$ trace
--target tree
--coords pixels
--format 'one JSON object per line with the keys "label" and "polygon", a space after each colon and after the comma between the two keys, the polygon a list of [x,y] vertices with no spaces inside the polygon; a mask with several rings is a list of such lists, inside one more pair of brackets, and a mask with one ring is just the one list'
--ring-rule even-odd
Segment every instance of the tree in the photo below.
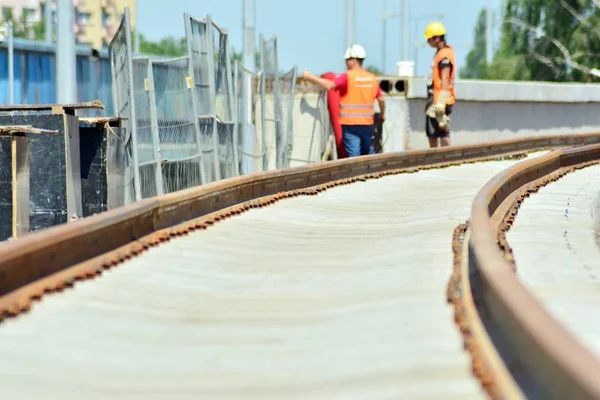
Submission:
{"label": "tree", "polygon": [[369,65],[364,68],[377,76],[379,76],[383,75],[381,71],[375,66],[371,65]]}
{"label": "tree", "polygon": [[591,74],[591,68],[600,64],[600,14],[597,0],[507,0],[504,14],[500,48],[494,57],[494,61],[486,70],[485,78],[498,79],[556,81],[565,82],[571,81],[590,82],[598,79]]}
{"label": "tree", "polygon": [[[167,57],[179,57],[184,56],[187,52],[187,44],[185,38],[175,38],[171,36],[162,39],[158,42],[154,42],[147,40],[143,34],[139,34],[139,40],[140,40],[139,47],[141,53]],[[133,35],[134,42],[138,36],[138,35]]]}
{"label": "tree", "polygon": [[23,12],[18,20],[15,20],[12,8],[6,10],[3,21],[5,23],[11,22],[13,27],[13,36],[17,38],[22,38],[36,40],[42,40],[45,35],[45,23],[43,19],[39,21],[32,24],[27,21],[26,14]]}
{"label": "tree", "polygon": [[[237,51],[233,48],[231,48],[231,53],[230,57],[232,62],[237,61],[242,62],[243,58],[242,52],[241,51],[239,52]],[[260,54],[259,52],[255,52],[254,62],[254,66],[256,70],[260,70]]]}
{"label": "tree", "polygon": [[487,43],[486,34],[486,21],[487,11],[485,8],[480,11],[474,31],[474,46],[467,55],[465,65],[461,70],[459,74],[462,79],[483,79],[486,73],[486,68],[487,64],[486,57],[486,47]]}

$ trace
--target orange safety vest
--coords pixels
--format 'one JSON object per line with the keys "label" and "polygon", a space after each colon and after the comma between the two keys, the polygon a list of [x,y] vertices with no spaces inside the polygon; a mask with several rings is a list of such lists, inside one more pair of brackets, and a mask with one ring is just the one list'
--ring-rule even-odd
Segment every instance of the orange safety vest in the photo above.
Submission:
{"label": "orange safety vest", "polygon": [[446,104],[451,105],[455,104],[455,100],[456,102],[454,87],[456,71],[455,54],[452,46],[446,46],[438,51],[434,57],[429,84],[433,87],[433,98],[434,104],[437,103],[437,100],[441,91],[441,72],[439,68],[439,63],[446,57],[452,64],[449,80],[449,86],[448,91],[450,92],[450,96]]}
{"label": "orange safety vest", "polygon": [[378,82],[375,75],[368,71],[363,69],[347,71],[348,82],[346,91],[340,95],[340,102],[339,123],[342,125],[370,125],[374,124],[374,103],[378,90]]}

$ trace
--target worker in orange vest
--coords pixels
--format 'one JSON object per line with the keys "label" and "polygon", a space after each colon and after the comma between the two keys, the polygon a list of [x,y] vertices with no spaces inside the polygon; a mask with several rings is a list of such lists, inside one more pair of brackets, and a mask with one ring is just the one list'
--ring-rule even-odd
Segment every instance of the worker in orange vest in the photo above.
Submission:
{"label": "worker in orange vest", "polygon": [[428,138],[430,147],[434,148],[438,146],[438,138],[442,147],[450,145],[450,141],[449,116],[452,112],[456,100],[454,89],[454,84],[456,71],[455,54],[454,49],[445,41],[446,29],[440,22],[432,22],[426,28],[425,33],[425,37],[429,45],[437,50],[433,60],[427,86],[428,97],[426,105],[426,134]]}
{"label": "worker in orange vest", "polygon": [[363,47],[356,44],[347,49],[345,56],[347,71],[339,76],[333,81],[318,77],[305,70],[302,78],[313,82],[328,90],[336,89],[340,91],[340,111],[339,120],[342,127],[342,138],[345,150],[350,158],[374,153],[372,140],[374,132],[374,117],[375,113],[374,102],[378,101],[380,112],[380,122],[385,119],[385,104],[376,76],[362,67],[367,54]]}

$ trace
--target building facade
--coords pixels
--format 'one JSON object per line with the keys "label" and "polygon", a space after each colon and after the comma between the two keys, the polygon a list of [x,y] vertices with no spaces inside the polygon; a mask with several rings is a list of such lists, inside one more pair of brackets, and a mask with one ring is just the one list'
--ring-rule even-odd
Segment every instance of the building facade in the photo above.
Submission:
{"label": "building facade", "polygon": [[[117,30],[125,8],[129,7],[130,11],[132,29],[135,30],[136,24],[136,6],[137,0],[73,0],[75,10],[74,17],[74,30],[77,43],[86,44],[95,49],[100,49],[107,47]],[[0,5],[2,9],[3,20],[11,13],[15,21],[23,21],[27,24],[32,26],[44,20],[46,6],[48,2],[52,8],[53,31],[55,32],[56,20],[56,0],[0,0]]]}

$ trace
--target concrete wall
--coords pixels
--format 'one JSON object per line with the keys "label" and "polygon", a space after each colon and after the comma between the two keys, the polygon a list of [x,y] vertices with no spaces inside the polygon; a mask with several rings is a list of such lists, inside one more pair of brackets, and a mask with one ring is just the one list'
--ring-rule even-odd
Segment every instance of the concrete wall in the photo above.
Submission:
{"label": "concrete wall", "polygon": [[[451,133],[452,143],[457,145],[491,141],[524,136],[595,132],[600,131],[600,85],[580,84],[557,84],[534,82],[508,82],[463,80],[456,83],[457,103],[451,116]],[[428,148],[428,142],[425,133],[425,122],[426,80],[422,78],[397,78],[407,80],[407,92],[386,95],[387,113],[383,129],[384,152]],[[315,90],[300,90],[294,98],[293,151],[291,166],[318,162],[322,156],[330,130],[329,120],[323,100]],[[269,169],[275,168],[274,129],[269,129]],[[260,126],[260,107],[256,108],[257,127]]]}
{"label": "concrete wall", "polygon": [[[595,132],[600,131],[600,85],[582,84],[558,84],[534,82],[469,81],[465,80],[456,82],[457,103],[451,116],[451,135],[453,144],[464,144],[504,139],[521,136]],[[426,95],[426,79],[414,78],[409,81],[408,91],[410,130],[405,142],[408,149],[426,148],[428,146],[425,134],[425,120],[424,111]],[[401,114],[396,118],[405,118]],[[392,101],[394,96],[389,96]]]}
{"label": "concrete wall", "polygon": [[[520,136],[595,132],[600,131],[600,103],[587,103],[495,102],[458,101],[451,116],[450,126],[452,143],[458,145],[504,139]],[[429,146],[425,133],[425,117],[424,112],[425,100],[413,99],[410,102],[410,132],[408,136],[407,145],[408,149],[425,148]]]}

